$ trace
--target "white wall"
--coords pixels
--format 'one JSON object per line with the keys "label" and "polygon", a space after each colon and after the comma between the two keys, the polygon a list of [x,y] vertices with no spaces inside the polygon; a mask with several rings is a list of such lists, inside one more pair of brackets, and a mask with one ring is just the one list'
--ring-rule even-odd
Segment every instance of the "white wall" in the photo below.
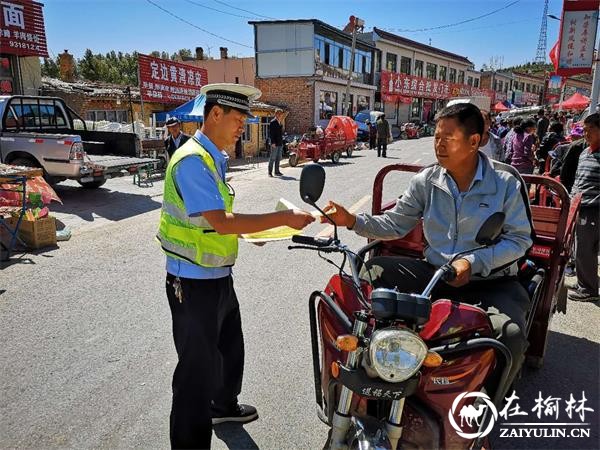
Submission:
{"label": "white wall", "polygon": [[315,70],[314,27],[312,23],[285,23],[283,24],[255,24],[256,30],[257,73],[259,77],[294,76],[310,76],[314,74]]}

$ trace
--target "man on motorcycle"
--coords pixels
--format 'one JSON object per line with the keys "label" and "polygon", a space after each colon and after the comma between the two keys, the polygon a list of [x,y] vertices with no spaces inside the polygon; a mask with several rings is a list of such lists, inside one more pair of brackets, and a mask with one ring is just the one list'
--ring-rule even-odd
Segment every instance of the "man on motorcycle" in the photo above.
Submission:
{"label": "man on motorcycle", "polygon": [[391,240],[403,237],[422,219],[425,242],[425,261],[403,257],[374,257],[365,266],[375,287],[399,288],[402,292],[421,292],[437,268],[450,261],[455,254],[477,247],[476,234],[485,220],[495,212],[502,211],[506,216],[500,240],[490,247],[469,252],[452,263],[457,275],[452,282],[438,284],[432,294],[432,299],[447,298],[477,305],[487,311],[497,337],[510,349],[513,356],[513,366],[505,386],[510,386],[521,365],[528,343],[525,335],[529,296],[517,279],[517,260],[523,256],[532,244],[528,207],[521,192],[522,180],[519,175],[510,169],[496,170],[493,162],[478,150],[484,129],[483,118],[478,108],[472,104],[462,103],[445,108],[439,113],[435,134],[435,152],[438,164],[426,168],[412,178],[406,191],[399,199],[395,207],[379,216],[365,214],[355,215],[331,201],[325,210],[337,224],[351,229],[361,236],[374,239]]}

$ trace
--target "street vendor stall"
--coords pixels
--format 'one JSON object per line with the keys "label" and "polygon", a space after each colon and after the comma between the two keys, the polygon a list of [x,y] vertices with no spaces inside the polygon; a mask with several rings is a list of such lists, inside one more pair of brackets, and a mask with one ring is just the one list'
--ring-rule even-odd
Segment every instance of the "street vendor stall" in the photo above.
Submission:
{"label": "street vendor stall", "polygon": [[553,109],[572,110],[576,110],[578,111],[586,109],[590,103],[590,98],[589,98],[577,92],[569,98],[560,103],[553,105]]}
{"label": "street vendor stall", "polygon": [[[9,165],[0,163],[0,248],[2,254],[0,259],[7,260],[13,251],[18,240],[24,240],[27,245],[33,248],[39,248],[56,243],[56,230],[54,219],[48,216],[48,208],[44,206],[53,200],[61,202],[59,198],[54,191],[43,178],[43,169],[37,168]],[[27,226],[23,227],[25,221]]]}

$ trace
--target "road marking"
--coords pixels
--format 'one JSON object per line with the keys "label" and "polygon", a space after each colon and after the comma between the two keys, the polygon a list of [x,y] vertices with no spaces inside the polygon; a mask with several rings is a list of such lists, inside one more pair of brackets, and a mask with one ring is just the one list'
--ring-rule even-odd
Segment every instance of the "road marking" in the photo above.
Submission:
{"label": "road marking", "polygon": [[[354,214],[365,204],[371,200],[371,195],[366,195],[350,207],[348,211]],[[334,229],[333,225],[329,224],[320,232],[315,237],[333,237]]]}
{"label": "road marking", "polygon": [[415,163],[413,164],[419,163],[422,159],[423,158],[419,158],[413,162]]}

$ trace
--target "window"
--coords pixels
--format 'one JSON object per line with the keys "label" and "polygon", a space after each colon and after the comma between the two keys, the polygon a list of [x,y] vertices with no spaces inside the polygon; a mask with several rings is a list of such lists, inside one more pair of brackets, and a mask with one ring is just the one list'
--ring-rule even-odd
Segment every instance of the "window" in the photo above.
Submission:
{"label": "window", "polygon": [[449,77],[448,81],[452,83],[456,83],[456,69],[450,68],[449,71]]}
{"label": "window", "polygon": [[270,121],[275,117],[273,116],[261,116],[260,119],[260,133],[259,138],[261,142],[266,142],[269,138],[269,129]]}
{"label": "window", "polygon": [[86,119],[92,121],[107,121],[121,123],[129,123],[129,115],[127,110],[93,110],[86,113]]}
{"label": "window", "polygon": [[400,73],[411,75],[411,63],[412,62],[411,58],[406,57],[402,56],[401,59],[400,69]]}
{"label": "window", "polygon": [[328,65],[331,64],[331,50],[330,45],[329,43],[325,43],[324,46],[324,63]]}
{"label": "window", "polygon": [[249,142],[252,140],[252,136],[251,125],[252,124],[246,123],[243,134],[242,135],[242,142],[247,143],[245,142]]}
{"label": "window", "polygon": [[498,91],[498,80],[494,80],[493,83],[493,89],[494,91]]}
{"label": "window", "polygon": [[337,66],[340,68],[344,68],[345,67],[344,62],[344,49],[343,47],[339,47],[338,50],[338,62]]}
{"label": "window", "polygon": [[505,87],[505,93],[508,93],[509,89],[509,82],[506,82]]}
{"label": "window", "polygon": [[390,53],[386,53],[386,70],[392,72],[396,72],[397,70],[397,55]]}
{"label": "window", "polygon": [[443,81],[447,81],[447,67],[445,66],[440,66],[439,71],[439,80]]}
{"label": "window", "polygon": [[424,67],[423,61],[417,60],[415,60],[415,76],[422,77],[423,77],[423,65]]}
{"label": "window", "polygon": [[437,79],[437,65],[435,64],[429,63],[428,62],[426,66],[427,78],[435,80]]}
{"label": "window", "polygon": [[[344,92],[342,95],[342,114],[345,115],[351,115],[354,107],[354,94],[350,94],[349,97],[349,101],[350,105],[348,105],[348,100],[346,99],[346,95]],[[346,111],[347,107],[350,106],[350,108],[349,112]]]}
{"label": "window", "polygon": [[330,91],[320,91],[319,119],[330,119],[332,116],[337,114],[337,93]]}
{"label": "window", "polygon": [[464,84],[465,82],[465,72],[463,71],[459,71],[458,74],[458,78],[457,82],[460,84]]}
{"label": "window", "polygon": [[525,90],[527,91],[525,92],[531,92],[531,87],[530,83],[527,83],[526,86]]}
{"label": "window", "polygon": [[502,92],[503,88],[503,81],[499,81],[498,83],[498,87],[497,91],[500,92]]}
{"label": "window", "polygon": [[473,78],[472,76],[468,76],[467,80],[467,84],[470,86],[473,86]]}
{"label": "window", "polygon": [[480,81],[479,78],[475,78],[474,81],[474,87],[476,88],[480,87],[479,86]]}
{"label": "window", "polygon": [[318,36],[315,36],[314,42],[315,52],[315,57],[317,62],[324,62],[325,50],[325,43],[322,37]]}
{"label": "window", "polygon": [[67,123],[63,111],[59,108],[55,108],[54,104],[32,104],[23,103],[15,101],[11,102],[8,108],[6,120],[6,125],[7,129],[16,128],[47,128],[51,127],[56,128],[61,127],[65,127]]}

